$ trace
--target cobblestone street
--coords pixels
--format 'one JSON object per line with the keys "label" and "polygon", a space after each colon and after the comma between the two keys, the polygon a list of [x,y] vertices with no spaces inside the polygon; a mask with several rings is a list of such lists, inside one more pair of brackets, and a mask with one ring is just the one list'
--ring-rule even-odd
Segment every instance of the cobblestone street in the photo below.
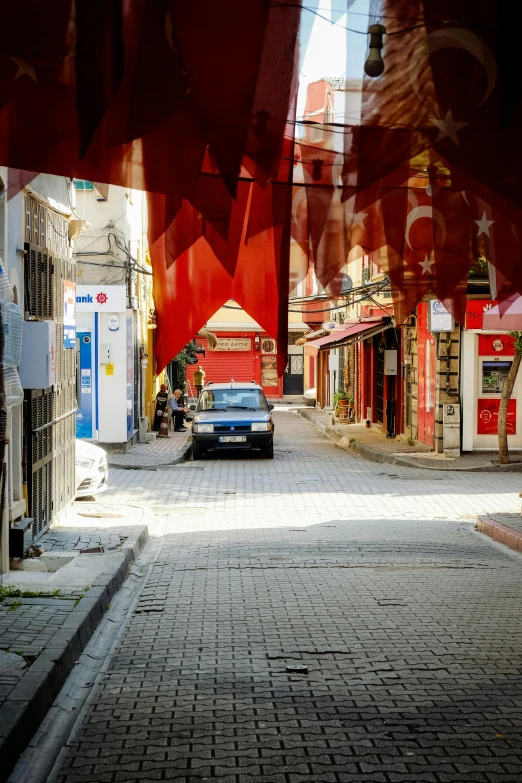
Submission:
{"label": "cobblestone street", "polygon": [[157,547],[143,587],[122,625],[118,642],[51,776],[60,783],[175,780],[244,783],[266,780],[276,783],[386,783],[517,782],[522,781],[522,559],[473,530],[476,514],[519,511],[519,474],[436,472],[369,462],[337,448],[292,412],[277,411],[274,462],[248,456],[214,457],[156,470],[110,470],[110,489],[94,506],[123,514],[122,524],[147,523],[151,536],[142,556]]}

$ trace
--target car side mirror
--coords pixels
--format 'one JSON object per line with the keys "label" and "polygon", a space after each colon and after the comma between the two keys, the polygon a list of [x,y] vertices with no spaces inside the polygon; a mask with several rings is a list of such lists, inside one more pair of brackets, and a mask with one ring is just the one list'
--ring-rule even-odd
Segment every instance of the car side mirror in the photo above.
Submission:
{"label": "car side mirror", "polygon": [[272,404],[268,404],[268,409],[271,410],[269,411],[274,410],[274,405]]}

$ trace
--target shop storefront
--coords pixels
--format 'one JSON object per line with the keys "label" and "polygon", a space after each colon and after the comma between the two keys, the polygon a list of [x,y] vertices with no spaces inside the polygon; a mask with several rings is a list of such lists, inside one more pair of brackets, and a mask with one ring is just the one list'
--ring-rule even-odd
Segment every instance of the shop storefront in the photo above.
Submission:
{"label": "shop storefront", "polygon": [[193,375],[200,363],[205,373],[205,383],[227,383],[232,379],[237,382],[249,382],[254,381],[262,386],[267,397],[280,398],[283,394],[283,379],[277,376],[277,345],[275,339],[262,332],[234,332],[216,331],[218,345],[212,351],[204,339],[198,341],[205,349],[205,355],[198,364],[187,367],[187,379],[189,383],[189,396],[196,396]]}
{"label": "shop storefront", "polygon": [[[395,330],[390,329],[391,321],[390,317],[372,316],[358,322],[336,327],[330,334],[305,344],[305,355],[315,358],[317,363],[317,403],[319,407],[331,407],[334,393],[345,385],[346,376],[352,375],[353,394],[357,420],[380,424],[384,431],[394,433],[402,424],[400,399],[401,387],[396,381],[400,348],[400,337]],[[349,364],[347,347],[354,344],[356,349],[351,352],[353,367]]]}
{"label": "shop storefront", "polygon": [[[462,364],[462,437],[463,451],[486,450],[498,450],[498,415],[502,389],[512,363],[514,354],[513,338],[506,331],[485,329],[487,323],[483,316],[496,304],[488,300],[470,300],[467,305],[466,330],[463,335],[461,358]],[[522,374],[518,375],[509,405],[507,423],[509,448],[522,448]]]}

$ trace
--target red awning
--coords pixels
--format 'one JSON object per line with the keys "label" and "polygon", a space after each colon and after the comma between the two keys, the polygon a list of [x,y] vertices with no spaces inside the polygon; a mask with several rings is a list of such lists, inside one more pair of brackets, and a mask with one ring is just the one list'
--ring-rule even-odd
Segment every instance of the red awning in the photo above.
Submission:
{"label": "red awning", "polygon": [[522,331],[522,296],[516,294],[503,302],[502,307],[503,315],[500,311],[498,304],[485,312],[483,318],[483,329],[490,331]]}
{"label": "red awning", "polygon": [[317,357],[319,350],[324,349],[332,349],[349,343],[357,339],[375,334],[386,329],[390,326],[390,319],[382,317],[353,324],[342,329],[336,329],[326,336],[305,344],[304,349],[305,355]]}

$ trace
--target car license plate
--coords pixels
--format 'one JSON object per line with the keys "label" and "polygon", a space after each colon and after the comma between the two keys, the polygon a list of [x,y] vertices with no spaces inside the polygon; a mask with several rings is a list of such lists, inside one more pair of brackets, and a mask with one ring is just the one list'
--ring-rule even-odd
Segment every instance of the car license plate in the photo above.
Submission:
{"label": "car license plate", "polygon": [[246,436],[220,436],[219,438],[219,442],[223,443],[238,442],[246,442],[247,439]]}

